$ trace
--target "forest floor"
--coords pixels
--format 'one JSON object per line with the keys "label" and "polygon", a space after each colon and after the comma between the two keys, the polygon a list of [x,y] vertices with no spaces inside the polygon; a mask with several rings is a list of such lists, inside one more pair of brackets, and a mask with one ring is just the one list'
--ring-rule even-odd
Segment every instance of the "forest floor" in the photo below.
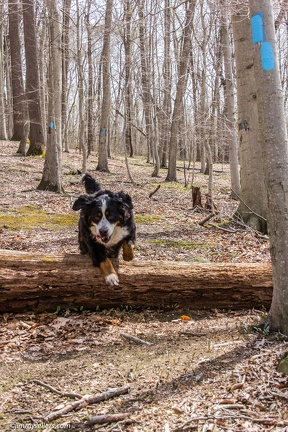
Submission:
{"label": "forest floor", "polygon": [[[21,314],[6,313],[0,316],[0,431],[23,429],[43,430],[156,432],[197,431],[288,431],[288,377],[276,370],[282,354],[287,350],[288,338],[261,326],[267,311],[253,309],[237,311],[204,311],[175,309],[167,311],[157,309],[133,310],[128,306],[117,309],[97,311],[75,310],[58,311],[54,313],[36,314],[31,311]],[[95,172],[96,156],[88,159],[88,171],[95,174],[104,187],[116,191],[123,190],[131,195],[134,203],[137,228],[137,244],[135,261],[162,260],[205,262],[270,262],[268,240],[257,232],[230,222],[238,203],[229,197],[229,166],[220,164],[214,167],[214,199],[219,213],[211,225],[198,225],[206,214],[192,211],[191,187],[185,188],[183,164],[179,162],[178,183],[165,183],[166,170],[161,170],[160,178],[151,178],[153,166],[140,157],[129,159],[130,169],[138,186],[131,186],[123,157],[115,156],[109,162],[110,174]],[[84,191],[78,171],[81,167],[81,154],[74,152],[63,154],[63,183],[65,194],[60,195],[36,190],[42,175],[44,159],[32,157],[24,158],[16,155],[17,144],[1,141],[0,146],[1,167],[0,176],[0,248],[45,253],[78,253],[77,236],[77,214],[71,210],[72,202]],[[76,409],[76,403],[80,395],[95,395],[128,385],[129,392],[97,403],[83,404]],[[208,180],[196,167],[192,184],[201,188],[204,203]],[[119,414],[118,419],[105,417],[102,424],[88,425],[87,421],[95,415]],[[150,344],[138,344],[123,337],[123,333],[140,338]],[[55,414],[58,409],[61,416],[49,423],[50,413]],[[159,185],[160,189],[149,199],[149,195]],[[193,173],[189,172],[190,185]],[[229,231],[221,230],[224,225]]]}

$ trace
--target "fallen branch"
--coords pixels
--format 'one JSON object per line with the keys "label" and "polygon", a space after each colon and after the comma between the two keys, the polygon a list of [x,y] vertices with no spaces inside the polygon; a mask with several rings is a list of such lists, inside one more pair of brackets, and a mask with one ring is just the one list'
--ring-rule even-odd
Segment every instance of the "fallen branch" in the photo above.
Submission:
{"label": "fallen branch", "polygon": [[215,213],[211,212],[213,213],[210,213],[204,218],[200,221],[198,223],[199,225],[204,226],[205,223],[215,216]]}
{"label": "fallen branch", "polygon": [[154,191],[153,191],[149,194],[149,198],[150,198],[160,189],[161,185],[158,185]]}
{"label": "fallen branch", "polygon": [[116,422],[125,420],[126,419],[131,417],[131,413],[118,413],[114,414],[111,414],[97,415],[90,418],[85,424],[85,426],[90,426],[96,424],[103,424]]}
{"label": "fallen branch", "polygon": [[235,233],[239,231],[240,230],[235,229],[231,229],[225,228],[221,226],[217,225],[213,223],[210,223],[208,224],[214,228],[221,230],[225,232],[231,233]]}
{"label": "fallen branch", "polygon": [[138,344],[142,344],[151,345],[153,344],[149,342],[141,339],[137,337],[133,336],[123,333],[122,333],[119,335],[126,339],[130,340]]}
{"label": "fallen branch", "polygon": [[33,379],[31,382],[42,386],[59,395],[63,397],[67,397],[79,399],[83,398],[83,395],[71,392],[63,392],[53,387],[48,384],[38,380]]}
{"label": "fallen branch", "polygon": [[95,404],[129,392],[130,388],[129,386],[122,386],[124,387],[114,389],[95,395],[85,395],[79,400],[68,404],[64,407],[56,411],[50,413],[45,419],[45,421],[50,422],[74,410],[78,410],[82,409],[91,404]]}

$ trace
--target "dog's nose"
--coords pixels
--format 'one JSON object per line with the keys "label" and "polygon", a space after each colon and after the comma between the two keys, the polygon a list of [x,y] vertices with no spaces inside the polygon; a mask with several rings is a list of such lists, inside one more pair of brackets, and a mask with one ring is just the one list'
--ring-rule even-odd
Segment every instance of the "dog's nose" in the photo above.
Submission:
{"label": "dog's nose", "polygon": [[104,238],[108,237],[108,230],[106,229],[101,229],[100,228],[99,233],[102,238]]}

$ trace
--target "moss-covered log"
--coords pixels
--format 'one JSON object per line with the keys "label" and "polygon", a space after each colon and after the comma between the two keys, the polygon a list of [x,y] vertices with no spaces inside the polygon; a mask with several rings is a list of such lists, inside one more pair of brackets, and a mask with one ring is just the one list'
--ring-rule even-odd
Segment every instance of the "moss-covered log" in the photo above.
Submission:
{"label": "moss-covered log", "polygon": [[96,268],[92,266],[89,258],[78,255],[52,256],[43,256],[31,253],[0,250],[0,312],[45,311],[55,311],[57,307],[66,308],[78,308],[82,307],[92,310],[98,308],[114,308],[128,305],[134,308],[145,308],[150,307],[169,308],[177,305],[183,309],[209,309],[213,308],[226,309],[232,309],[269,307],[272,296],[272,278],[271,267],[267,264],[220,264],[216,263],[206,264],[182,262],[144,262],[120,263],[119,270],[120,286],[115,288],[106,285]]}

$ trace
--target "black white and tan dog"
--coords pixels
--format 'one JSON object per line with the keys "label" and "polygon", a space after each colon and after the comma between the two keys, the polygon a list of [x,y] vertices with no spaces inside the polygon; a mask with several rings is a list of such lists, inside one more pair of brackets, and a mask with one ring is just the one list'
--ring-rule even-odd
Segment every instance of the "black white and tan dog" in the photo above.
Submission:
{"label": "black white and tan dog", "polygon": [[89,254],[92,260],[94,266],[99,267],[101,272],[105,279],[106,283],[112,286],[119,284],[118,276],[109,258],[118,258],[121,246],[123,250],[123,259],[129,261],[133,259],[133,253],[136,237],[136,229],[134,221],[133,208],[131,197],[123,192],[114,193],[108,190],[103,190],[100,184],[89,174],[85,174],[82,180],[85,186],[86,194],[80,196],[74,203],[72,208],[76,211],[81,209],[79,221],[79,233],[78,240],[81,254]]}

